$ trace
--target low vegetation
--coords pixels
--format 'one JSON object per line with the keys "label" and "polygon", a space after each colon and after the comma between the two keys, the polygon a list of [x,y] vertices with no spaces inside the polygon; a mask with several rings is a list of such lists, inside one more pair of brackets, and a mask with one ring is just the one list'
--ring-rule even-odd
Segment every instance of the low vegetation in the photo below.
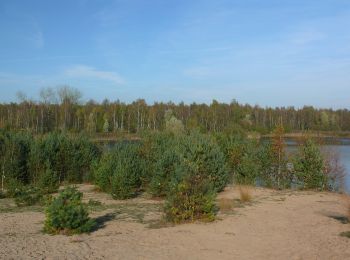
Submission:
{"label": "low vegetation", "polygon": [[44,231],[51,234],[64,234],[68,235],[92,231],[95,225],[95,221],[89,218],[87,206],[82,203],[82,193],[75,188],[71,187],[67,187],[59,193],[57,197],[52,199],[48,204],[45,211],[46,213],[46,218],[45,222]]}
{"label": "low vegetation", "polygon": [[238,188],[240,197],[240,201],[244,203],[251,202],[252,200],[251,187],[242,185],[241,184]]}
{"label": "low vegetation", "polygon": [[[101,150],[84,135],[72,135],[61,132],[54,132],[41,136],[35,136],[25,132],[0,131],[0,166],[4,173],[3,177],[4,183],[0,196],[13,197],[19,206],[34,205],[46,200],[46,195],[57,192],[59,185],[86,182],[93,182],[101,191],[109,193],[114,199],[127,199],[132,198],[145,191],[156,197],[165,199],[164,210],[165,218],[171,222],[177,223],[198,220],[212,221],[218,209],[215,204],[217,193],[221,191],[230,183],[238,185],[241,202],[248,202],[253,200],[249,186],[259,185],[277,189],[289,188],[327,190],[335,188],[329,184],[333,179],[339,165],[326,160],[316,142],[310,139],[301,142],[298,153],[291,157],[286,156],[283,138],[284,128],[279,124],[273,133],[272,141],[263,143],[245,137],[244,132],[235,128],[234,135],[230,131],[208,135],[199,130],[186,132],[183,123],[175,117],[172,111],[167,111],[165,119],[165,132],[145,132],[139,141],[120,142],[111,149]],[[57,198],[53,198],[47,209],[47,219],[45,223],[45,230],[50,233],[76,233],[89,231],[93,225],[88,217],[86,207],[81,201],[81,193],[71,188],[62,191]],[[109,126],[105,123],[106,131]]]}

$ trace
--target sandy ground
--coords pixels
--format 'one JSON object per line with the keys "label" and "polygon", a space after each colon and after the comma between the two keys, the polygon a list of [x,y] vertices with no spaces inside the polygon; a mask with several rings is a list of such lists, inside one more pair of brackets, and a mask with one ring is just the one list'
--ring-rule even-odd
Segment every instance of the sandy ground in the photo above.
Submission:
{"label": "sandy ground", "polygon": [[161,221],[161,201],[152,200],[142,197],[123,202],[111,200],[106,194],[94,192],[92,186],[84,185],[79,188],[84,191],[85,200],[92,198],[105,204],[95,208],[92,216],[96,218],[101,227],[89,235],[64,236],[60,235],[53,236],[42,233],[44,214],[36,207],[17,209],[9,199],[0,200],[0,259],[350,259],[350,239],[338,235],[344,231],[350,231],[350,224],[346,223],[344,204],[339,194],[307,192],[275,191],[263,189],[252,189],[253,202],[243,205],[239,203],[237,190],[229,188],[219,195],[219,199],[232,199],[236,206],[231,210],[218,213],[218,220],[211,223],[195,223],[172,226],[164,226]]}

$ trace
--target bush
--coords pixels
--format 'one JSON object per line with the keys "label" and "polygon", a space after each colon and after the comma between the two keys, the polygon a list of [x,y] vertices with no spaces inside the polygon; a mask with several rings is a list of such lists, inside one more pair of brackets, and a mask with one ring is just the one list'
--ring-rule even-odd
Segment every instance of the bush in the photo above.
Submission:
{"label": "bush", "polygon": [[11,178],[7,180],[6,185],[6,197],[13,198],[24,188],[24,186],[20,181]]}
{"label": "bush", "polygon": [[266,143],[261,145],[258,151],[258,160],[260,167],[260,172],[258,180],[265,186],[272,188],[282,189],[285,188],[290,188],[293,181],[293,175],[290,169],[287,168],[288,162],[287,157],[284,153],[280,158],[278,154],[271,143]]}
{"label": "bush", "polygon": [[32,140],[32,138],[30,135],[22,133],[3,133],[1,142],[2,149],[0,161],[1,165],[1,170],[3,170],[5,174],[5,186],[9,180],[16,180],[24,184],[28,184],[30,180],[29,176],[28,167],[28,157]]}
{"label": "bush", "polygon": [[43,201],[43,195],[42,191],[38,188],[31,186],[25,186],[27,187],[23,187],[16,192],[15,197],[15,201],[16,205],[20,207],[27,206],[31,206]]}
{"label": "bush", "polygon": [[224,154],[228,165],[231,177],[234,183],[239,184],[255,184],[257,177],[260,172],[260,166],[258,158],[258,145],[256,142],[245,139],[241,136],[218,135],[217,139]]}
{"label": "bush", "polygon": [[174,146],[170,146],[167,150],[157,156],[160,156],[155,164],[155,170],[151,179],[148,190],[152,195],[157,196],[165,196],[169,189],[169,185],[172,176],[175,172],[176,165],[178,164],[180,159],[179,157],[179,153]]}
{"label": "bush", "polygon": [[120,145],[102,156],[101,160],[95,171],[95,183],[102,191],[109,192],[116,199],[127,199],[135,196],[141,185],[141,178],[143,175],[145,164],[139,154],[139,145],[129,143]]}
{"label": "bush", "polygon": [[39,138],[33,143],[30,154],[29,165],[33,182],[37,183],[40,176],[37,176],[43,173],[49,168],[53,171],[58,178],[59,183],[66,181],[73,183],[79,183],[85,180],[89,180],[93,161],[99,158],[100,152],[96,146],[84,136],[70,137],[64,133],[53,132],[43,137]]}
{"label": "bush", "polygon": [[[160,177],[156,175],[162,171],[162,164],[159,162],[163,160],[162,158],[168,154],[171,149],[171,152],[176,145],[177,138],[174,135],[167,132],[159,132],[155,133],[145,133],[142,139],[142,143],[140,149],[140,157],[147,163],[144,168],[142,179],[142,186],[144,189],[148,189],[152,194],[154,190],[153,187],[149,187],[151,182],[156,183],[151,179]],[[153,195],[158,195],[157,193]]]}
{"label": "bush", "polygon": [[193,133],[188,136],[183,136],[180,142],[180,150],[179,162],[175,164],[174,170],[166,197],[166,201],[164,210],[167,220],[176,223],[188,221],[192,221],[198,219],[210,221],[214,219],[216,211],[215,202],[216,192],[221,191],[227,183],[228,179],[228,172],[224,156],[219,147],[209,136]]}
{"label": "bush", "polygon": [[68,235],[73,234],[86,232],[90,232],[95,225],[95,221],[89,218],[88,211],[86,207],[82,202],[82,198],[83,194],[76,189],[77,188],[67,187],[59,193],[58,197],[53,199],[48,205],[46,209],[46,217],[45,224],[44,228],[45,232],[52,234],[58,234],[60,233]]}
{"label": "bush", "polygon": [[188,162],[187,165],[191,164],[195,168],[196,172],[207,179],[211,183],[216,192],[222,191],[228,182],[229,178],[229,174],[228,167],[226,163],[225,157],[220,148],[213,138],[207,135],[200,134],[195,132],[187,136],[183,136],[180,145],[179,150],[181,154],[180,160],[183,162]]}
{"label": "bush", "polygon": [[309,139],[304,144],[300,146],[299,151],[295,158],[294,165],[294,170],[299,183],[300,187],[306,189],[318,189],[323,190],[327,188],[328,181],[326,174],[323,173],[324,167],[324,161],[319,148],[313,141]]}
{"label": "bush", "polygon": [[177,223],[196,220],[196,219],[208,221],[214,220],[216,211],[215,202],[216,194],[211,183],[202,176],[198,175],[195,170],[190,172],[184,168],[182,168],[184,177],[181,181],[175,180],[173,181],[167,194],[164,210],[167,221]]}
{"label": "bush", "polygon": [[40,188],[43,194],[48,194],[52,193],[57,192],[57,191],[59,187],[59,179],[57,173],[52,170],[51,169],[49,163],[47,163],[46,168],[46,169],[39,177],[38,184],[37,182],[38,188]]}

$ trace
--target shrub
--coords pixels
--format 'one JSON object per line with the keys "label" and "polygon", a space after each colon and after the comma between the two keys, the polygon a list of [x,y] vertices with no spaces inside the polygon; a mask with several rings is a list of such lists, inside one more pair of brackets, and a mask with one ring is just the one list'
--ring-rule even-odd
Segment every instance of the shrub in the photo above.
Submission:
{"label": "shrub", "polygon": [[240,201],[245,203],[246,202],[250,202],[252,199],[251,190],[250,192],[251,188],[248,186],[241,185],[238,187],[240,196]]}
{"label": "shrub", "polygon": [[49,164],[47,161],[46,169],[39,177],[38,183],[37,184],[38,188],[40,188],[42,192],[42,193],[47,194],[53,193],[58,191],[59,185],[59,179],[57,173],[52,170],[51,169]]}
{"label": "shrub", "polygon": [[324,167],[324,161],[319,148],[313,141],[309,139],[304,144],[300,146],[299,151],[295,158],[294,165],[294,170],[300,186],[305,189],[319,189],[324,190],[327,186],[328,181],[326,174],[323,173]]}
{"label": "shrub", "polygon": [[83,194],[76,189],[77,188],[67,187],[59,193],[58,197],[53,199],[48,205],[46,209],[46,217],[45,224],[44,228],[45,232],[52,234],[57,234],[61,233],[66,235],[86,232],[90,232],[95,225],[95,221],[89,218],[88,211],[86,207],[82,202],[82,198]]}
{"label": "shrub", "polygon": [[224,154],[223,154],[215,140],[209,136],[201,134],[194,132],[187,136],[183,136],[180,145],[179,149],[181,153],[180,160],[187,163],[182,165],[190,165],[194,167],[197,174],[199,174],[205,178],[211,183],[216,192],[222,191],[228,182],[229,178],[229,173]]}
{"label": "shrub", "polygon": [[100,152],[96,146],[84,136],[70,137],[64,133],[53,132],[43,137],[36,139],[31,148],[29,163],[30,170],[33,182],[37,183],[40,174],[44,173],[48,169],[47,165],[49,164],[49,168],[57,175],[59,183],[66,181],[73,183],[79,183],[90,178],[90,173],[93,161],[99,158]]}
{"label": "shrub", "polygon": [[278,154],[271,144],[272,143],[264,143],[259,147],[258,152],[258,160],[260,167],[260,173],[258,177],[258,181],[260,181],[263,185],[268,187],[273,188],[281,189],[290,187],[293,181],[293,175],[291,171],[287,166],[289,162],[284,154],[282,159],[279,158]]}
{"label": "shrub", "polygon": [[15,201],[16,205],[20,207],[25,206],[31,206],[37,204],[43,200],[43,195],[42,191],[38,188],[31,186],[25,186],[27,187],[23,187],[16,192],[15,197]]}
{"label": "shrub", "polygon": [[[159,176],[155,176],[162,171],[162,163],[159,162],[163,160],[163,156],[168,157],[164,154],[169,154],[169,150],[173,150],[176,145],[176,139],[174,135],[167,132],[158,132],[156,133],[147,133],[143,136],[141,145],[140,150],[140,156],[143,160],[147,162],[144,168],[142,179],[142,187],[149,190],[153,194],[153,187],[149,187],[151,182],[154,177],[159,179]],[[154,181],[152,185],[156,183]]]}
{"label": "shrub", "polygon": [[240,136],[230,136],[222,135],[217,137],[221,148],[225,155],[225,156],[233,182],[239,184],[254,184],[260,171],[260,166],[258,156],[258,145],[256,142],[244,139]]}
{"label": "shrub", "polygon": [[175,164],[174,171],[171,177],[171,181],[167,193],[165,207],[164,209],[167,220],[176,223],[188,221],[192,221],[196,219],[206,220],[210,221],[214,219],[216,211],[215,202],[216,192],[222,190],[227,183],[228,177],[228,172],[224,156],[219,147],[209,136],[193,133],[188,136],[183,136],[180,142],[180,150],[179,162]]}
{"label": "shrub", "polygon": [[148,190],[152,195],[157,196],[165,196],[167,191],[168,191],[171,178],[175,171],[176,166],[179,162],[179,154],[175,147],[171,145],[167,150],[160,154],[158,159],[155,165],[155,170],[151,179]]}
{"label": "shrub", "polygon": [[145,168],[145,164],[139,154],[139,145],[130,143],[120,145],[104,155],[96,169],[95,176],[95,184],[103,191],[110,192],[114,199],[127,199],[135,196],[141,185],[141,177]]}
{"label": "shrub", "polygon": [[6,185],[6,197],[13,198],[23,189],[24,185],[19,181],[15,179],[11,178],[7,180]]}
{"label": "shrub", "polygon": [[210,221],[215,220],[215,197],[216,195],[211,183],[203,176],[197,175],[195,171],[183,173],[185,177],[180,181],[174,180],[168,192],[164,209],[167,221],[177,223],[196,220],[196,219]]}
{"label": "shrub", "polygon": [[184,126],[182,121],[176,118],[171,109],[170,109],[166,111],[165,112],[164,118],[165,120],[165,130],[171,133],[176,134],[180,134],[184,133]]}
{"label": "shrub", "polygon": [[2,154],[1,163],[2,169],[5,174],[5,185],[7,185],[7,182],[11,180],[16,180],[24,184],[28,184],[30,180],[28,170],[28,156],[32,140],[31,136],[27,134],[21,133],[5,133],[2,137]]}
{"label": "shrub", "polygon": [[255,153],[245,153],[241,159],[240,163],[237,167],[234,177],[235,183],[239,184],[248,185],[255,185],[256,180],[260,172],[261,167],[260,166]]}

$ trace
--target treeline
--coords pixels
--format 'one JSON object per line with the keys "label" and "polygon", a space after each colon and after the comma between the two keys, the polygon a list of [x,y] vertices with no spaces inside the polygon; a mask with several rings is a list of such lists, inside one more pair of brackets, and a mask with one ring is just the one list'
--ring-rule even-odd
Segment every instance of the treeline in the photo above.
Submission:
{"label": "treeline", "polygon": [[11,130],[26,130],[35,133],[45,133],[53,131],[62,130],[73,132],[85,132],[89,133],[114,132],[137,133],[147,130],[163,131],[165,127],[164,115],[166,111],[171,110],[176,117],[183,122],[184,128],[188,130],[198,129],[204,133],[216,133],[221,132],[236,133],[242,131],[255,131],[261,133],[269,133],[278,124],[283,124],[286,132],[311,130],[316,131],[350,131],[350,111],[346,109],[335,110],[331,109],[318,109],[308,106],[298,109],[292,107],[270,108],[240,104],[234,100],[230,104],[220,103],[214,99],[210,105],[197,103],[187,104],[183,103],[175,104],[171,102],[167,103],[157,102],[151,105],[146,103],[142,98],[130,103],[125,103],[118,100],[114,101],[105,100],[101,103],[91,100],[83,104],[81,100],[82,95],[78,90],[68,87],[62,87],[57,89],[47,88],[41,90],[39,102],[28,99],[23,93],[18,93],[18,103],[0,104],[0,128]]}

